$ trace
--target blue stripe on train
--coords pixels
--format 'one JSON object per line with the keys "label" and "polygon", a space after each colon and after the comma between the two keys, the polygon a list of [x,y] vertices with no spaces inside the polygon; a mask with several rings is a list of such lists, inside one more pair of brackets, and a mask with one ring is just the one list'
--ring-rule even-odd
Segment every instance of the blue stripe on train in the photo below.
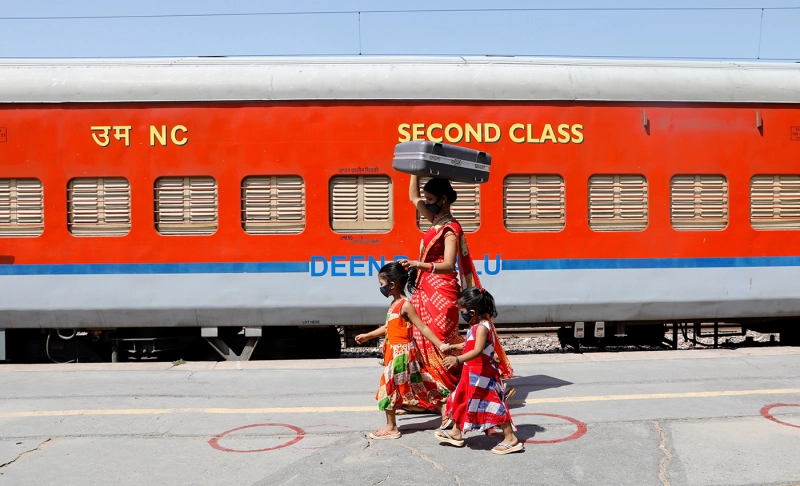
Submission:
{"label": "blue stripe on train", "polygon": [[79,264],[47,265],[0,265],[0,275],[54,275],[93,274],[198,274],[221,273],[307,273],[311,270],[309,262],[243,262],[239,263],[185,263],[173,264],[169,263],[153,264]]}
{"label": "blue stripe on train", "polygon": [[[233,263],[186,263],[130,264],[64,264],[36,265],[20,264],[0,265],[0,275],[62,275],[91,274],[203,274],[226,273],[310,273],[310,262],[235,262]],[[564,259],[542,260],[501,260],[501,271],[536,270],[630,269],[695,268],[766,267],[783,267],[800,266],[800,257],[784,257],[697,258],[621,259]]]}
{"label": "blue stripe on train", "polygon": [[800,266],[800,257],[790,256],[786,257],[737,257],[715,258],[671,258],[639,259],[567,259],[545,260],[502,260],[501,267],[502,271],[525,270],[571,270],[594,269],[651,269],[674,268],[718,268],[741,267],[775,267]]}

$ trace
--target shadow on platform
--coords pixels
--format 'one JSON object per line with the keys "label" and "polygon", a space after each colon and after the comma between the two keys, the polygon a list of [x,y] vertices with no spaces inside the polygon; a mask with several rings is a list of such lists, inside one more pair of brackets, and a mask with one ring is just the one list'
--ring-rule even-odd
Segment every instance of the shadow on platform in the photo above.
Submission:
{"label": "shadow on platform", "polygon": [[549,389],[572,385],[574,383],[546,375],[534,375],[523,377],[515,377],[508,381],[508,386],[516,388],[516,393],[511,399],[508,407],[512,409],[524,406],[524,401],[529,398],[530,394],[536,392]]}

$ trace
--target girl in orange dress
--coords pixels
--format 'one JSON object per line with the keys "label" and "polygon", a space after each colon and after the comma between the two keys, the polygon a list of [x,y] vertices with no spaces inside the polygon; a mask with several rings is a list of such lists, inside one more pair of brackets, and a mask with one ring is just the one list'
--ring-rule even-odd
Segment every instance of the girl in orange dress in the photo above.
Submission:
{"label": "girl in orange dress", "polygon": [[419,352],[412,334],[412,324],[421,334],[438,346],[444,345],[431,330],[420,319],[413,306],[406,299],[404,291],[408,278],[408,273],[403,266],[396,262],[390,262],[381,268],[378,277],[382,294],[393,299],[388,312],[385,325],[369,333],[356,336],[356,342],[359,343],[385,335],[384,358],[385,366],[376,397],[379,409],[386,413],[386,426],[369,434],[370,439],[399,439],[401,435],[396,423],[395,411],[400,408],[419,405],[425,402],[442,414],[447,389],[442,386],[429,374],[421,363]]}

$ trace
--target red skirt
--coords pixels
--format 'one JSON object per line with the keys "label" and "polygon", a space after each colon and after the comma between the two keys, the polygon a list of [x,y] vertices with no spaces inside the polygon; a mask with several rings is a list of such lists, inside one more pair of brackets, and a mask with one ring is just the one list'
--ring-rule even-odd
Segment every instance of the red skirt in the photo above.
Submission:
{"label": "red skirt", "polygon": [[[443,343],[454,344],[464,342],[458,331],[458,324],[459,314],[456,302],[460,289],[455,273],[451,275],[431,274],[426,272],[422,276],[417,288],[412,296],[411,302],[421,319]],[[443,361],[445,355],[437,347],[421,334],[417,328],[413,326],[413,336],[419,351],[421,364],[439,384],[449,391],[453,391],[458,383],[461,372],[461,366],[457,366],[451,369],[444,368]]]}

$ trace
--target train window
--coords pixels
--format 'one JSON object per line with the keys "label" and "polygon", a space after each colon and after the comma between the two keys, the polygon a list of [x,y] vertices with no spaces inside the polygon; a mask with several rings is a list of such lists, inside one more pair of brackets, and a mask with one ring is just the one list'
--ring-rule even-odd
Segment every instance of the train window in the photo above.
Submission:
{"label": "train window", "polygon": [[589,198],[589,227],[595,231],[640,231],[645,229],[648,223],[648,192],[647,179],[642,175],[632,174],[630,175],[594,175],[590,177],[588,186]]}
{"label": "train window", "polygon": [[77,178],[69,181],[67,193],[68,205],[68,229],[73,235],[82,236],[101,236],[124,235],[130,231],[131,225],[131,198],[129,181],[124,178]]}
{"label": "train window", "polygon": [[330,179],[330,221],[331,227],[334,231],[348,233],[363,233],[384,232],[391,229],[393,222],[392,180],[386,176],[378,175],[376,176],[336,176]]}
{"label": "train window", "polygon": [[671,224],[675,230],[723,230],[728,224],[728,186],[727,179],[722,175],[674,175],[671,180],[670,186],[671,200]]}
{"label": "train window", "polygon": [[305,208],[306,204],[304,180],[299,176],[251,176],[243,179],[241,190],[242,224],[244,231],[250,234],[286,234],[299,233],[304,230],[306,222]]}
{"label": "train window", "polygon": [[800,175],[756,175],[751,178],[750,191],[750,215],[752,227],[757,230],[786,229],[800,229]]}
{"label": "train window", "polygon": [[22,236],[33,237],[41,235],[44,229],[43,212],[43,189],[41,180],[29,178],[27,179],[0,179],[0,237],[18,237]]}
{"label": "train window", "polygon": [[509,231],[522,232],[534,232],[559,231],[565,227],[565,186],[563,177],[552,174],[519,174],[506,176],[503,186],[504,196],[504,224]]}
{"label": "train window", "polygon": [[218,227],[217,182],[211,177],[160,177],[155,184],[155,223],[157,231],[163,235],[209,235],[214,233]]}
{"label": "train window", "polygon": [[[465,232],[473,232],[477,231],[480,225],[480,185],[460,182],[451,182],[452,187],[457,193],[457,197],[456,202],[452,204],[451,209],[454,218],[458,220]],[[426,231],[432,224],[424,218],[418,212],[417,216],[418,226],[422,231]],[[422,187],[431,178],[423,177],[420,180],[420,195],[422,195]]]}

